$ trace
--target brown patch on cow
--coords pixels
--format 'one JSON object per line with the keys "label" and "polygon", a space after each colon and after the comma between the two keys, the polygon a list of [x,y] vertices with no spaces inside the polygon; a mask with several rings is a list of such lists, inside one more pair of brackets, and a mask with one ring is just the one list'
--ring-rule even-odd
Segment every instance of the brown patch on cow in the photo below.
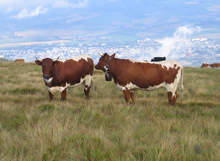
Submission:
{"label": "brown patch on cow", "polygon": [[209,65],[211,66],[209,67],[215,68],[219,68],[220,67],[220,63],[214,63]]}
{"label": "brown patch on cow", "polygon": [[23,59],[16,59],[15,62],[25,62],[25,60]]}

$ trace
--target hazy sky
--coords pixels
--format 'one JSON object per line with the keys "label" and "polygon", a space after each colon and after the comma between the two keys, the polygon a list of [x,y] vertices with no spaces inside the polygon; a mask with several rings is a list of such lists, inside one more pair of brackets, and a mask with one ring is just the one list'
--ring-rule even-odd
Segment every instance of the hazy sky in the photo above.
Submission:
{"label": "hazy sky", "polygon": [[149,0],[70,0],[0,0],[0,19],[1,23],[0,30],[0,44],[7,43],[12,43],[37,41],[68,40],[78,35],[101,36],[115,37],[116,40],[119,37],[123,37],[126,39],[159,38],[169,37],[174,34],[178,27],[188,25],[198,27],[202,30],[195,36],[201,37],[214,38],[220,38],[220,0],[159,0],[155,1]]}

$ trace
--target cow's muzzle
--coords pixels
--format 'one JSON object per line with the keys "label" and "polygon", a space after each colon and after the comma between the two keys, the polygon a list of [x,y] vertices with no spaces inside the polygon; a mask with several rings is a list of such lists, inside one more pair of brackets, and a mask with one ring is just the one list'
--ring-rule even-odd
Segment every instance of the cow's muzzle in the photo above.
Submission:
{"label": "cow's muzzle", "polygon": [[50,78],[48,74],[43,74],[43,78],[48,79]]}

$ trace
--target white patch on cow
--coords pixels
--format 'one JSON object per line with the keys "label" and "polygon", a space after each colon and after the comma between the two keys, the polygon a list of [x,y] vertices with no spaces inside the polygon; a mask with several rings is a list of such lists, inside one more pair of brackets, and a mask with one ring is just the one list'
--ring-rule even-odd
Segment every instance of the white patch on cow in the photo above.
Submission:
{"label": "white patch on cow", "polygon": [[130,82],[130,83],[125,86],[126,88],[130,90],[138,89],[140,88],[136,85]]}
{"label": "white patch on cow", "polygon": [[62,86],[48,87],[48,91],[50,91],[53,95],[58,92],[61,92],[67,88],[70,88],[68,87],[72,88],[76,87],[81,84],[83,83],[85,89],[86,84],[87,86],[91,86],[92,77],[91,75],[87,75],[83,78],[80,78],[80,82],[73,85],[72,85],[68,83],[66,83],[66,84],[63,88]]}
{"label": "white patch on cow", "polygon": [[83,84],[84,85],[84,89],[87,90],[88,88],[88,86],[89,88],[92,84],[91,85],[93,76],[89,75],[86,75],[84,79],[85,80]]}
{"label": "white patch on cow", "polygon": [[168,71],[169,69],[170,68],[174,68],[175,64],[176,65],[175,69],[179,68],[178,67],[182,68],[181,64],[178,62],[174,60],[164,60],[166,61],[152,62],[148,62],[151,64],[158,64],[162,65],[163,69],[164,68],[166,67]]}
{"label": "white patch on cow", "polygon": [[165,84],[165,88],[167,89],[167,92],[171,92],[172,93],[172,97],[174,97],[175,96],[176,98],[176,91],[181,78],[181,73],[182,67],[180,70],[179,69],[175,79],[174,78],[174,82],[170,84]]}
{"label": "white patch on cow", "polygon": [[152,91],[163,87],[165,86],[165,83],[161,83],[161,84],[153,86],[149,86],[148,88],[145,89],[144,87],[142,90]]}
{"label": "white patch on cow", "polygon": [[86,60],[87,62],[89,57],[90,58],[88,55],[78,55],[80,56],[76,56],[70,59],[66,59],[58,60],[64,63],[69,60],[73,60],[78,61],[82,59]]}
{"label": "white patch on cow", "polygon": [[43,79],[46,84],[52,83],[53,77],[52,77],[48,79],[44,78]]}
{"label": "white patch on cow", "polygon": [[[57,61],[62,62],[64,63],[68,60],[70,59],[61,59]],[[55,60],[54,59],[54,61],[55,61]]]}
{"label": "white patch on cow", "polygon": [[51,86],[52,84],[53,77],[52,77],[48,79],[47,79],[43,77],[43,79],[45,83],[46,86]]}
{"label": "white patch on cow", "polygon": [[107,72],[108,69],[105,64],[104,68]]}
{"label": "white patch on cow", "polygon": [[126,59],[132,62],[133,63],[146,63],[146,61],[141,61],[130,59]]}
{"label": "white patch on cow", "polygon": [[61,92],[67,88],[65,87],[60,86],[57,86],[53,87],[48,87],[48,91],[54,95],[55,93],[60,92]]}
{"label": "white patch on cow", "polygon": [[136,85],[131,82],[128,84],[125,85],[127,86],[121,86],[121,85],[117,83],[116,85],[119,89],[120,90],[122,91],[127,89],[132,91],[133,90],[139,89],[140,90],[150,91],[155,90],[162,87],[165,87],[165,85],[166,84],[162,83],[158,85],[152,86],[147,87],[149,88],[140,88],[140,87]]}
{"label": "white patch on cow", "polygon": [[140,89],[141,88],[131,82],[128,84],[125,85],[127,86],[121,86],[121,85],[117,83],[116,85],[118,88],[118,89],[122,91],[127,89],[130,90]]}

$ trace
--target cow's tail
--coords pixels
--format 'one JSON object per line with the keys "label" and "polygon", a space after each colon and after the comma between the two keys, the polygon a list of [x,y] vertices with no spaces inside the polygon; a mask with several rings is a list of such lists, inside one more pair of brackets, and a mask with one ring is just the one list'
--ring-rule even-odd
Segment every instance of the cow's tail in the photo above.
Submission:
{"label": "cow's tail", "polygon": [[183,77],[183,67],[181,70],[181,106],[182,104],[182,103],[184,91]]}

